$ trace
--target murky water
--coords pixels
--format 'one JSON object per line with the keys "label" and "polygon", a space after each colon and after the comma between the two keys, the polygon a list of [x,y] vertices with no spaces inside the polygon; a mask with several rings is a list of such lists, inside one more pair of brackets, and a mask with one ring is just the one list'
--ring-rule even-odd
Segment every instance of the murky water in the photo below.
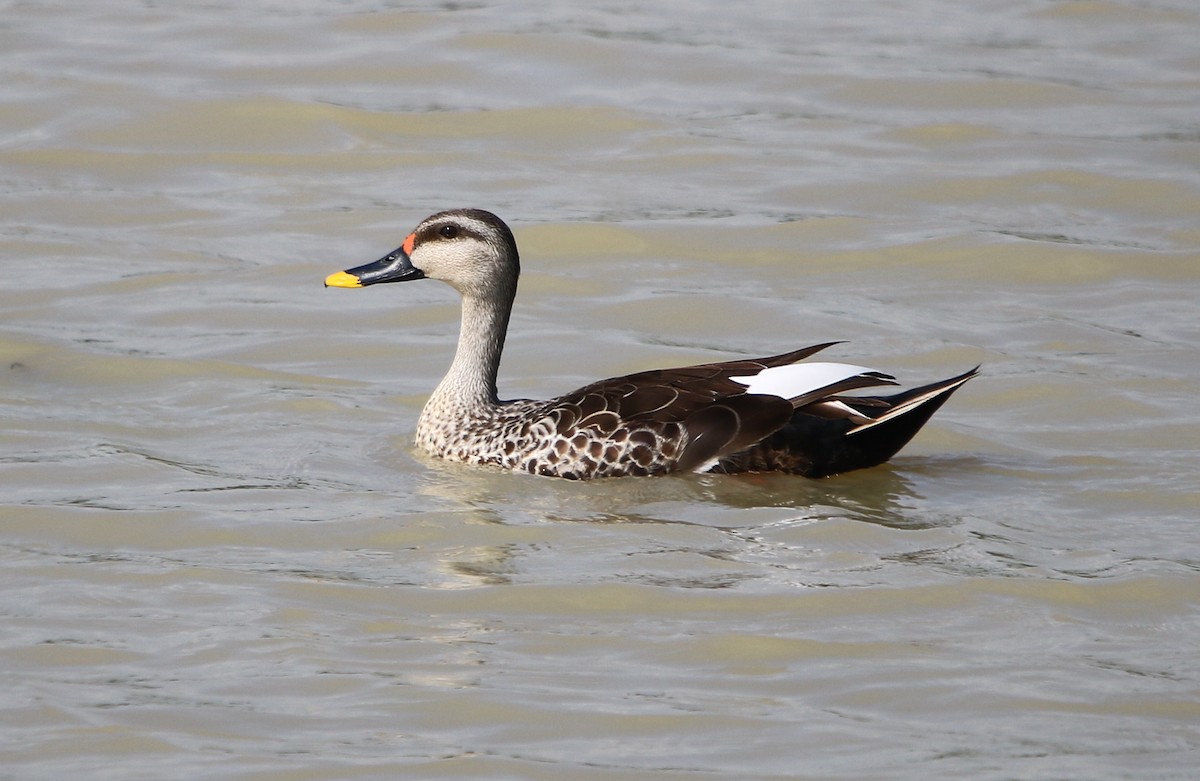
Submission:
{"label": "murky water", "polygon": [[[1190,2],[864,2],[557,6],[343,2],[165,4],[105,1],[8,4],[1,25],[0,421],[0,779],[206,779],[1186,779],[1200,760],[1200,131],[1200,11]],[[457,321],[455,297],[434,282],[355,292],[322,289],[325,273],[381,256],[427,213],[453,206],[489,207],[514,224],[526,270],[501,378],[507,396],[553,394],[609,374],[845,339],[830,355],[924,381],[984,363],[984,370],[890,466],[821,481],[767,475],[568,483],[434,464],[408,448],[419,407],[449,362]]]}

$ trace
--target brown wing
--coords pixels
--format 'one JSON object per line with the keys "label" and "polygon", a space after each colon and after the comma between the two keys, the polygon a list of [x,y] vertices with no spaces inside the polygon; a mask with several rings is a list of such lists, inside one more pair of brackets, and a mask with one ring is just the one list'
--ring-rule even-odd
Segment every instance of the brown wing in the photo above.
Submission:
{"label": "brown wing", "polygon": [[[746,386],[729,378],[754,374],[765,368],[795,363],[840,342],[829,342],[782,354],[760,358],[711,363],[667,369],[656,369],[595,382],[554,400],[571,405],[580,404],[587,396],[596,396],[603,400],[602,408],[615,412],[625,421],[648,416],[661,421],[682,421],[701,408],[717,400],[746,395]],[[841,392],[847,388],[838,388],[833,392]],[[593,399],[592,404],[601,403]]]}
{"label": "brown wing", "polygon": [[[544,413],[554,420],[558,435],[571,440],[580,432],[593,439],[617,444],[617,454],[630,453],[629,471],[645,467],[652,473],[691,470],[751,446],[785,425],[792,415],[793,404],[776,396],[746,395],[746,386],[729,378],[757,373],[764,368],[792,364],[836,343],[827,343],[768,357],[646,371],[596,382],[547,403]],[[642,463],[644,452],[624,444],[635,441],[638,434],[653,434],[656,449],[652,463]]]}

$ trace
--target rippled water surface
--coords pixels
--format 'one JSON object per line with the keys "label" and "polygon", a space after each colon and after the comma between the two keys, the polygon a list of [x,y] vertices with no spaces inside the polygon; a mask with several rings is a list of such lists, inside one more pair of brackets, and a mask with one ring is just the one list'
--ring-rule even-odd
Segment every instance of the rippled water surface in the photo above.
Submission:
{"label": "rippled water surface", "polygon": [[[1191,779],[1200,765],[1200,62],[1200,11],[1190,0],[611,4],[292,2],[186,4],[102,0],[5,4],[0,28],[0,257],[0,779],[135,779]],[[903,454],[887,466],[817,482],[782,476],[705,476],[573,484],[432,463],[409,448],[418,410],[449,361],[458,320],[455,296],[434,282],[357,291],[322,289],[325,274],[381,256],[427,213],[457,205],[491,208],[515,226],[525,270],[501,379],[505,396],[555,394],[607,375],[843,339],[828,355],[924,381],[985,365]]]}

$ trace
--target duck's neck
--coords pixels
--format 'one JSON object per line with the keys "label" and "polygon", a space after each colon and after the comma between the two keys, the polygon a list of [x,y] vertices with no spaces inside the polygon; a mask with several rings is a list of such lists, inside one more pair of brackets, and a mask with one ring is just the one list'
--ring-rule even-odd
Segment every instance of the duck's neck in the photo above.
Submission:
{"label": "duck's neck", "polygon": [[427,407],[457,408],[469,411],[492,408],[499,403],[496,385],[498,370],[515,293],[514,286],[490,297],[463,296],[459,340],[451,367],[430,398]]}

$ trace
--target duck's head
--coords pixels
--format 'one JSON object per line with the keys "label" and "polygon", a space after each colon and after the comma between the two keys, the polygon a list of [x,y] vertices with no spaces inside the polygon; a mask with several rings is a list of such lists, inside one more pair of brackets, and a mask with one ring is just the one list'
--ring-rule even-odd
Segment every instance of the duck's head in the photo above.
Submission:
{"label": "duck's head", "polygon": [[465,296],[483,297],[496,296],[498,289],[514,287],[519,271],[519,257],[513,233],[502,220],[490,212],[476,209],[461,209],[441,212],[425,219],[404,240],[400,247],[376,261],[329,275],[324,282],[327,287],[362,287],[379,283],[408,281],[426,278],[443,280]]}

